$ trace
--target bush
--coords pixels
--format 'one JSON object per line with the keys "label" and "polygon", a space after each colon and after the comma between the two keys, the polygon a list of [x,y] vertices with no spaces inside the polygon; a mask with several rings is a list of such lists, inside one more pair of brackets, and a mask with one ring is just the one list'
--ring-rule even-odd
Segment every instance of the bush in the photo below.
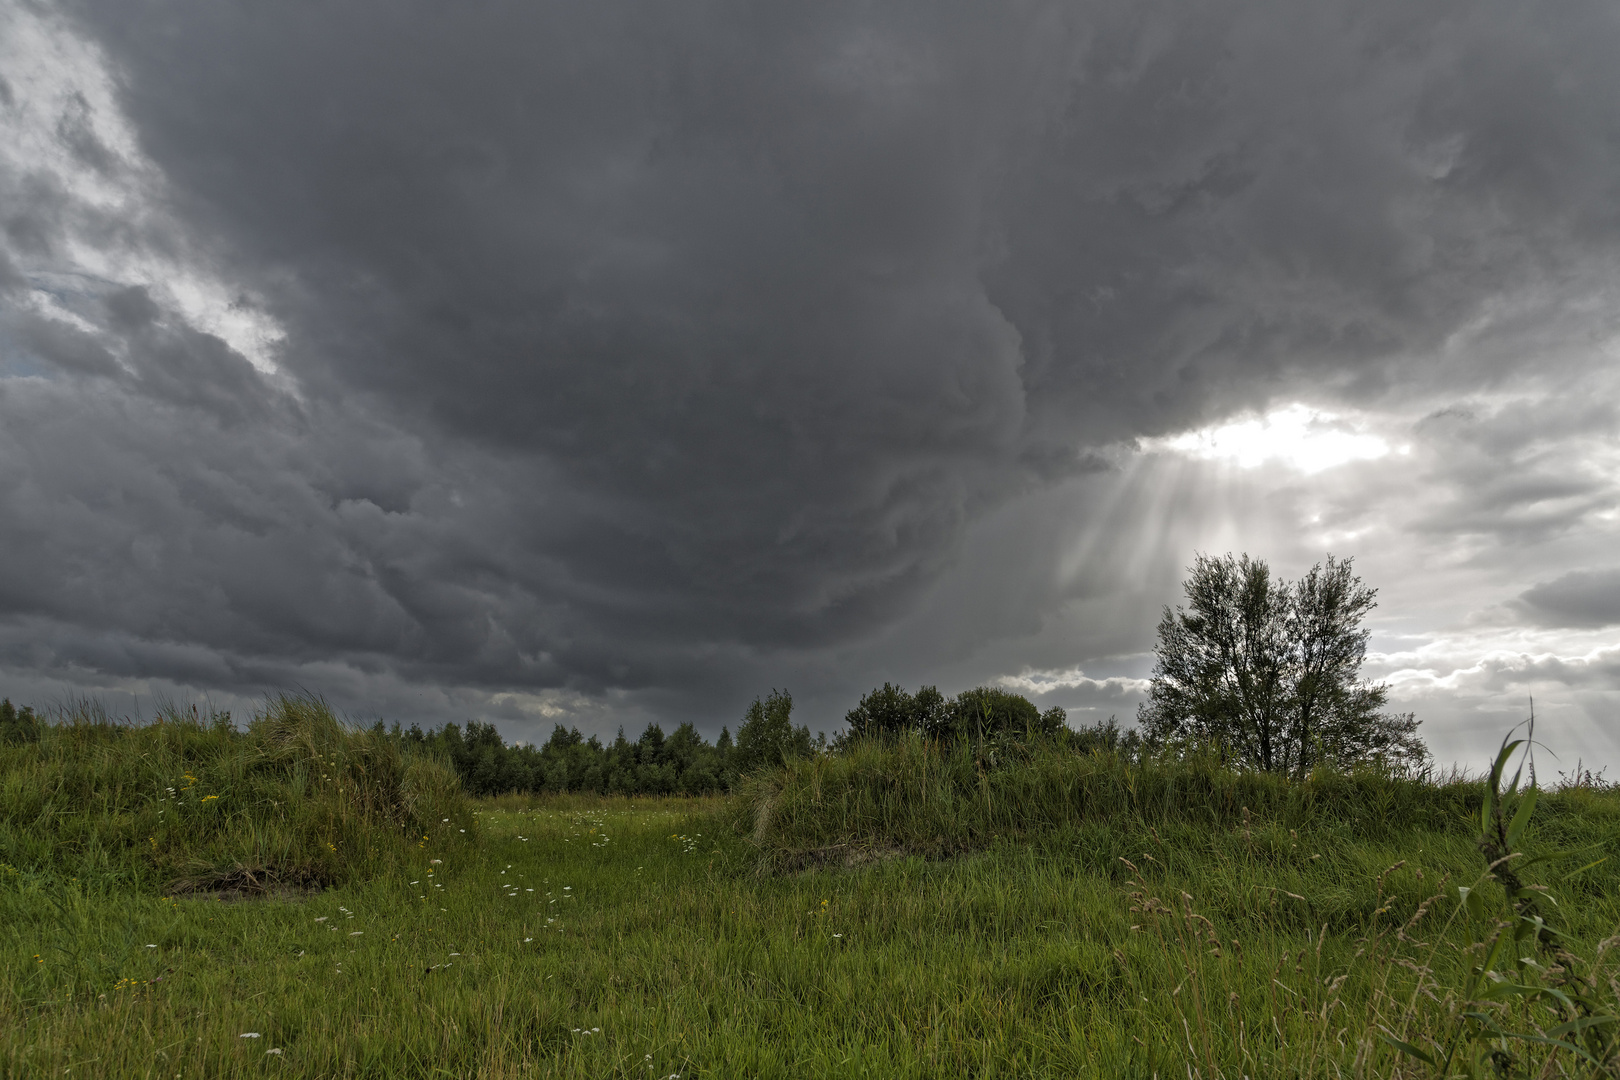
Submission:
{"label": "bush", "polygon": [[1055,707],[1042,714],[1029,699],[997,688],[979,687],[947,699],[934,687],[926,685],[913,694],[886,682],[882,688],[871,691],[846,716],[846,731],[840,735],[834,747],[841,750],[858,740],[919,735],[930,739],[950,741],[962,739],[1027,741],[1039,738],[1054,738],[1067,729],[1064,710]]}
{"label": "bush", "polygon": [[815,750],[808,728],[803,726],[794,727],[791,722],[792,700],[788,692],[773,690],[769,697],[762,701],[756,698],[738,729],[733,766],[736,774],[745,774],[762,769],[773,769],[793,759],[811,757]]}
{"label": "bush", "polygon": [[[790,762],[782,769],[744,779],[734,809],[739,827],[751,834],[768,859],[794,861],[821,850],[903,850],[931,856],[980,847],[995,837],[1012,838],[1087,822],[1131,821],[1150,826],[1174,823],[1230,829],[1262,817],[1290,827],[1330,821],[1356,836],[1383,836],[1399,829],[1467,830],[1480,805],[1484,787],[1476,782],[1408,777],[1374,765],[1345,772],[1321,768],[1299,782],[1274,773],[1234,770],[1223,765],[1215,754],[1138,755],[1100,749],[1077,755],[1068,738],[1013,744],[939,743],[915,733],[896,738],[851,740],[840,754]],[[1106,725],[1092,734],[1105,739]]]}
{"label": "bush", "polygon": [[32,708],[26,705],[19,711],[9,699],[0,700],[0,745],[12,745],[39,741],[41,725]]}

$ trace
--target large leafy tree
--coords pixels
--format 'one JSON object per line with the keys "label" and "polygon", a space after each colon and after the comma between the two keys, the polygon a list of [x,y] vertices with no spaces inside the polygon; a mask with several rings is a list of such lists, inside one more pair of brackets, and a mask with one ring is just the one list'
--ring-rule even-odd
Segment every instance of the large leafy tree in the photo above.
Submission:
{"label": "large leafy tree", "polygon": [[1328,557],[1295,583],[1273,577],[1265,561],[1229,555],[1215,558],[1199,555],[1184,586],[1188,608],[1166,609],[1160,623],[1150,698],[1138,715],[1149,744],[1214,743],[1248,767],[1300,776],[1319,764],[1344,765],[1373,759],[1408,766],[1427,757],[1412,714],[1386,714],[1387,686],[1358,680],[1370,632],[1362,624],[1377,595],[1352,572],[1353,560]]}

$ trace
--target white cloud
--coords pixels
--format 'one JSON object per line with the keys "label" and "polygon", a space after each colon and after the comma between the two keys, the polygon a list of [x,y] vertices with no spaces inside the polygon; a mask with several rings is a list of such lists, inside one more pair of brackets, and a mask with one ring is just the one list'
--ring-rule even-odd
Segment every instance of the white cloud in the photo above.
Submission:
{"label": "white cloud", "polygon": [[1089,677],[1079,667],[1062,670],[1025,670],[1016,675],[1004,675],[995,680],[1002,686],[1036,695],[1042,695],[1062,690],[1083,690],[1113,697],[1146,694],[1150,684],[1149,680],[1116,676],[1097,679]]}
{"label": "white cloud", "polygon": [[[1444,645],[1423,650],[1411,665],[1393,668],[1383,679],[1401,696],[1418,696],[1426,693],[1472,691],[1502,692],[1614,687],[1620,672],[1620,643],[1593,647],[1583,652],[1563,654],[1550,650],[1537,651],[1498,649],[1448,656]],[[1387,664],[1391,657],[1377,657]]]}
{"label": "white cloud", "polygon": [[0,6],[0,69],[9,92],[0,108],[0,196],[16,208],[42,190],[53,191],[69,210],[58,217],[63,233],[57,244],[12,255],[33,289],[31,307],[39,314],[84,330],[91,324],[74,309],[124,287],[144,286],[163,307],[178,312],[194,329],[219,337],[265,374],[276,372],[275,350],[285,331],[238,286],[219,278],[163,211],[166,183],[161,171],[142,153],[133,128],[119,106],[117,82],[100,50],[48,15],[19,6]]}

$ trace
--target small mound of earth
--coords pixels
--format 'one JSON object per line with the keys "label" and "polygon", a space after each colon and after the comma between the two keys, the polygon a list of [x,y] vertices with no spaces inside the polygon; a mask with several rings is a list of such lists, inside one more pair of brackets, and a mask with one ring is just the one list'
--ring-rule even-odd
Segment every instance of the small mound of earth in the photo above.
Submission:
{"label": "small mound of earth", "polygon": [[917,853],[897,847],[873,847],[846,843],[811,849],[788,850],[774,853],[770,860],[772,871],[790,873],[829,868],[852,868],[885,862]]}
{"label": "small mound of earth", "polygon": [[273,867],[250,867],[240,866],[230,870],[179,879],[171,884],[168,890],[169,896],[232,902],[266,899],[305,899],[322,891],[325,885],[315,875],[305,871],[283,872]]}

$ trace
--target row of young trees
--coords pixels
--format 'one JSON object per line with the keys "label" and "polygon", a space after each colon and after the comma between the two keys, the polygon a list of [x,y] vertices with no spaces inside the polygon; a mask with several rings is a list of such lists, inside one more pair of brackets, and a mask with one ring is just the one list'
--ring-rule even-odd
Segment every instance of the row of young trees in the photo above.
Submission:
{"label": "row of young trees", "polygon": [[1134,747],[1134,733],[1122,733],[1111,724],[1085,736],[1068,730],[1061,708],[1042,713],[1024,697],[984,686],[947,699],[931,686],[912,694],[890,684],[868,693],[848,716],[848,728],[832,741],[792,722],[792,695],[776,690],[750,704],[734,736],[725,727],[712,745],[687,722],[668,735],[653,723],[633,742],[622,731],[609,743],[558,724],[544,745],[506,744],[492,724],[474,722],[423,731],[417,725],[391,732],[405,744],[441,755],[454,766],[469,793],[480,796],[516,792],[592,792],[629,795],[707,794],[728,791],[740,776],[763,767],[775,767],[792,758],[842,752],[861,737],[878,738],[914,731],[935,739],[971,738],[1020,741],[1040,737],[1085,738],[1085,747]]}
{"label": "row of young trees", "polygon": [[630,795],[700,795],[727,791],[741,774],[797,756],[807,756],[827,750],[825,735],[812,738],[807,728],[791,722],[792,698],[786,691],[773,691],[767,698],[755,700],[742,719],[735,740],[727,727],[712,745],[687,722],[666,736],[659,724],[650,724],[636,741],[629,740],[621,728],[616,738],[607,743],[558,724],[544,745],[507,745],[492,724],[471,722],[465,728],[453,723],[423,732],[416,724],[402,731],[396,724],[392,733],[405,744],[443,756],[454,766],[468,792],[480,796],[509,793],[578,792]]}
{"label": "row of young trees", "polygon": [[757,769],[779,766],[790,759],[847,751],[858,739],[896,737],[911,731],[938,740],[973,739],[1000,744],[1041,738],[1062,740],[1078,751],[1111,750],[1134,752],[1141,744],[1136,732],[1123,732],[1112,722],[1078,732],[1067,727],[1062,709],[1040,711],[1026,697],[983,686],[947,699],[932,686],[911,693],[888,683],[864,696],[846,718],[847,728],[832,741],[792,722],[792,697],[783,690],[752,702],[733,736],[727,727],[711,745],[687,722],[668,735],[653,723],[633,742],[622,732],[609,744],[558,724],[544,745],[506,745],[493,725],[476,722],[427,730],[394,727],[393,735],[409,745],[441,755],[454,766],[469,793],[480,796],[517,792],[592,792],[629,795],[708,794],[728,791],[740,776]]}
{"label": "row of young trees", "polygon": [[735,772],[734,747],[728,731],[714,744],[709,743],[689,724],[683,724],[667,737],[657,724],[650,725],[635,742],[627,739],[622,729],[610,743],[558,724],[544,745],[506,744],[492,724],[471,722],[463,728],[453,723],[424,732],[417,725],[396,734],[408,745],[439,754],[452,764],[469,794],[484,796],[508,793],[575,792],[634,795],[708,794],[727,790]]}

